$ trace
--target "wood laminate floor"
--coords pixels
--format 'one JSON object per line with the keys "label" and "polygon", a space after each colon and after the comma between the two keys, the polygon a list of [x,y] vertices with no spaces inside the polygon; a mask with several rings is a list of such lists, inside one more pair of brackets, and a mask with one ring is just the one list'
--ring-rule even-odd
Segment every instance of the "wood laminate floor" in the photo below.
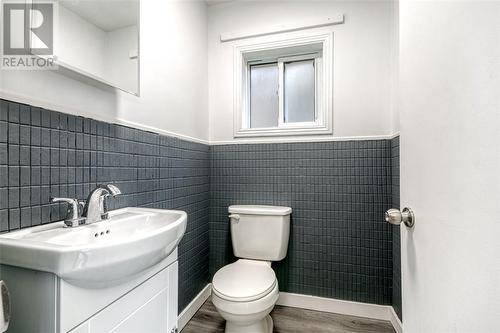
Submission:
{"label": "wood laminate floor", "polygon": [[[274,333],[325,333],[329,332],[342,333],[383,333],[388,332],[393,333],[394,330],[390,322],[386,321],[369,319],[351,316],[328,313],[281,306],[276,306],[271,313],[274,323]],[[212,303],[208,299],[182,331],[182,333],[224,333],[224,321],[215,308]]]}

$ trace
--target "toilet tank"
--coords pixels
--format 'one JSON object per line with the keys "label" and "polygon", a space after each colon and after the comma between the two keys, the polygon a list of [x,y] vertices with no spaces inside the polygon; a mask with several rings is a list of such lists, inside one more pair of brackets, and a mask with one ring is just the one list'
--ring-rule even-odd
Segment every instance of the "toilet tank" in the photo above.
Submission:
{"label": "toilet tank", "polygon": [[290,215],[292,211],[291,207],[255,205],[234,205],[229,207],[229,212],[233,251],[235,256],[239,258],[272,261],[279,261],[286,257],[290,231]]}

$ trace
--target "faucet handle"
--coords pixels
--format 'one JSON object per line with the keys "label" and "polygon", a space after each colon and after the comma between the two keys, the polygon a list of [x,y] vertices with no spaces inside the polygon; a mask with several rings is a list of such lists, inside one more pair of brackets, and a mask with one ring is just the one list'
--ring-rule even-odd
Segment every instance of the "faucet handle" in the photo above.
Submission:
{"label": "faucet handle", "polygon": [[64,221],[65,225],[70,227],[74,227],[85,223],[85,218],[82,218],[81,215],[80,203],[77,199],[69,198],[64,198],[54,197],[49,200],[53,203],[60,202],[64,202],[69,204],[68,213]]}
{"label": "faucet handle", "polygon": [[79,208],[78,199],[53,197],[49,200],[53,203],[62,202],[64,202],[69,204],[68,214],[67,218],[70,219],[74,219],[78,217]]}

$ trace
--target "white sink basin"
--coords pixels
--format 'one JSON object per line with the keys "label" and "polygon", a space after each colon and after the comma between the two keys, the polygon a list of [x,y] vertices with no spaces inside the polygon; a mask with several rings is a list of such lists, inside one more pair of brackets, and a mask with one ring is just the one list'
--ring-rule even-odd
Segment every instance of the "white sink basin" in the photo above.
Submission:
{"label": "white sink basin", "polygon": [[66,227],[62,221],[0,235],[0,263],[8,265],[53,273],[70,283],[83,287],[98,288],[127,279],[158,263],[175,250],[186,229],[187,215],[184,211],[140,208],[126,208],[110,212],[110,219],[108,220],[72,228]]}

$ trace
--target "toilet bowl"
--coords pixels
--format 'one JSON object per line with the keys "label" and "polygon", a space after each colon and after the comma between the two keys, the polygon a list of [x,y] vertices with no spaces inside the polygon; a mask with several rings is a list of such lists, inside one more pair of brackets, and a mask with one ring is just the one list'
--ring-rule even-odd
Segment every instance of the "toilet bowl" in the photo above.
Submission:
{"label": "toilet bowl", "polygon": [[226,321],[225,333],[272,333],[273,323],[269,315],[277,301],[279,296],[278,285],[274,272],[270,266],[270,262],[247,260],[241,259],[236,262],[226,266],[219,270],[214,277],[212,287],[212,301],[217,310]]}
{"label": "toilet bowl", "polygon": [[278,282],[270,262],[281,260],[286,256],[289,234],[289,228],[291,208],[275,206],[239,206],[229,206],[233,251],[236,257],[241,258],[235,262],[219,269],[214,276],[212,283],[212,302],[220,314],[226,321],[225,333],[273,333],[273,322],[270,314],[279,297]]}

